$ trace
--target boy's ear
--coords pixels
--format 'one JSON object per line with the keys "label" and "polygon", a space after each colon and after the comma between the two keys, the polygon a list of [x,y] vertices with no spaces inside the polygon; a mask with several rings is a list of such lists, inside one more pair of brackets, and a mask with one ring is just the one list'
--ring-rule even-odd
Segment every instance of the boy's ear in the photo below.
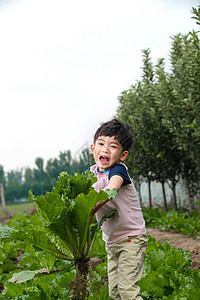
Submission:
{"label": "boy's ear", "polygon": [[93,152],[95,147],[94,148],[94,144],[93,143],[90,147],[92,153]]}
{"label": "boy's ear", "polygon": [[128,151],[123,151],[125,152],[122,152],[120,159],[120,161],[124,161],[127,157],[129,153]]}

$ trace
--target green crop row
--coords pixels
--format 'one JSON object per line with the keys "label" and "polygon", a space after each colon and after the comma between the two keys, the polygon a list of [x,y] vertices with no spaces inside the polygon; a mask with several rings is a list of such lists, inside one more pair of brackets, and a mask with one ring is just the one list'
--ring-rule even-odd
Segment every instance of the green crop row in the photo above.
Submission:
{"label": "green crop row", "polygon": [[[15,239],[1,242],[0,247],[0,287],[3,291],[0,296],[0,300],[10,299],[17,300],[22,299],[37,300],[48,300],[57,299],[55,300],[69,299],[69,290],[68,286],[75,276],[75,270],[73,267],[67,270],[56,273],[51,273],[56,268],[66,268],[70,263],[61,259],[59,259],[43,251],[33,248],[31,244],[16,235]],[[185,250],[176,249],[166,243],[162,244],[156,241],[149,236],[149,240],[146,252],[144,275],[139,282],[143,299],[169,299],[196,300],[200,299],[200,270],[192,270],[188,268],[191,264],[190,258],[191,254]],[[107,274],[106,254],[104,244],[101,238],[101,231],[98,235],[89,257],[99,257],[104,261],[91,271],[89,283],[89,294],[88,299],[97,299],[105,300],[109,299],[107,286],[105,286],[105,278]],[[40,270],[48,267],[49,274],[36,276],[28,281],[16,284],[8,281],[14,273],[20,272],[21,270],[28,271]],[[27,215],[18,216],[10,220],[9,226],[15,229],[41,223],[42,219],[36,214],[31,216]]]}
{"label": "green crop row", "polygon": [[188,234],[193,237],[200,238],[200,214],[198,210],[195,210],[189,213],[189,212],[185,213],[173,210],[168,211],[157,209],[143,208],[143,213],[147,227],[157,228],[161,231],[171,231],[178,232],[186,234]]}

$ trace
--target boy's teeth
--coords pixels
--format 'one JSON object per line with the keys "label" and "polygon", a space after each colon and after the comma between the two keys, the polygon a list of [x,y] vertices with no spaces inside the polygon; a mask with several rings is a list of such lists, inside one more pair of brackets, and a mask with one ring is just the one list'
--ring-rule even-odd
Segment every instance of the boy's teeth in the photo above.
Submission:
{"label": "boy's teeth", "polygon": [[105,156],[100,156],[100,160],[103,162],[108,162],[110,160]]}

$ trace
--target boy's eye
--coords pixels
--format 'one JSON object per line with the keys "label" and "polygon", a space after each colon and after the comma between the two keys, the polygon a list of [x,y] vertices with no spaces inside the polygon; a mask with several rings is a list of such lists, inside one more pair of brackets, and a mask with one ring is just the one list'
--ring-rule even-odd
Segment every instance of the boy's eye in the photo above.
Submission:
{"label": "boy's eye", "polygon": [[102,142],[98,142],[98,145],[103,145],[103,143]]}
{"label": "boy's eye", "polygon": [[111,145],[111,148],[118,148],[114,145]]}

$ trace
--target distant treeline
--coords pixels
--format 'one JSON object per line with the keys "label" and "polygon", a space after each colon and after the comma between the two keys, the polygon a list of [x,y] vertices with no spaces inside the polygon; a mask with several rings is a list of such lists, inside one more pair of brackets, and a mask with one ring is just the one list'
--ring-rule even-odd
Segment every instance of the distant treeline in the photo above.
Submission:
{"label": "distant treeline", "polygon": [[13,170],[6,173],[3,166],[0,164],[0,183],[3,183],[5,195],[6,203],[12,203],[27,198],[29,189],[33,189],[34,195],[42,195],[49,191],[51,191],[57,180],[60,172],[66,171],[70,174],[81,173],[89,168],[93,163],[93,159],[88,148],[85,148],[80,154],[78,159],[73,159],[70,150],[60,152],[58,157],[49,159],[45,165],[44,159],[38,156],[35,160],[35,168],[23,168],[19,170]]}

